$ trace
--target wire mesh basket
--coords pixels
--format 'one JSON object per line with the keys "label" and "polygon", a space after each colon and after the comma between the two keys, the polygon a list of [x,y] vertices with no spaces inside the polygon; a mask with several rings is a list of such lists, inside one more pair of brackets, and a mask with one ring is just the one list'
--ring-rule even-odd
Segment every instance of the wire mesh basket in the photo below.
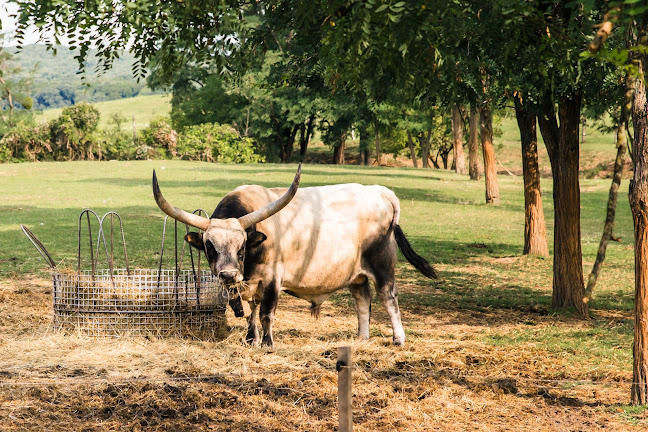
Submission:
{"label": "wire mesh basket", "polygon": [[[53,328],[69,333],[76,333],[93,337],[132,335],[162,337],[177,336],[204,339],[219,339],[225,337],[228,331],[225,315],[227,295],[210,271],[201,269],[201,253],[195,258],[192,249],[187,247],[191,261],[191,269],[182,269],[182,261],[186,254],[184,241],[180,255],[178,251],[178,223],[175,221],[175,269],[162,269],[168,217],[164,219],[162,242],[158,269],[131,269],[129,265],[122,220],[116,212],[110,212],[100,218],[93,210],[83,210],[79,216],[77,269],[59,269],[43,245],[27,227],[21,225],[23,231],[52,269],[53,291]],[[82,221],[85,215],[87,219],[91,268],[83,270],[81,265]],[[118,223],[126,268],[114,268],[115,241],[114,237],[115,219]],[[97,269],[100,244],[104,249],[108,268]],[[98,222],[98,234],[94,249],[91,222],[91,214]],[[109,235],[104,226],[110,222]]]}

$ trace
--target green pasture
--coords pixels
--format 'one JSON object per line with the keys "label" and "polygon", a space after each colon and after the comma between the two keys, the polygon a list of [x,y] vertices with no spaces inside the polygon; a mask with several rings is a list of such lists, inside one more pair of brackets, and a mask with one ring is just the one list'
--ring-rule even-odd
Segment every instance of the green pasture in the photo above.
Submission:
{"label": "green pasture", "polygon": [[[152,170],[157,169],[163,194],[175,205],[190,210],[201,208],[210,213],[223,195],[241,184],[260,184],[266,186],[288,185],[294,175],[295,165],[225,165],[163,160],[165,161],[27,163],[0,165],[0,271],[4,274],[27,274],[43,270],[43,264],[17,226],[24,223],[39,237],[57,260],[74,263],[77,249],[77,218],[82,209],[91,208],[101,215],[110,210],[117,211],[124,219],[129,253],[135,265],[150,266],[155,260],[161,237],[162,215],[152,199],[150,182]],[[523,244],[524,208],[521,176],[499,176],[502,204],[495,206],[484,204],[483,181],[476,182],[447,171],[349,166],[306,165],[303,170],[302,187],[349,182],[385,185],[394,190],[400,198],[402,207],[401,225],[419,251],[437,264],[452,266],[460,273],[461,264],[476,256],[496,259],[521,256]],[[603,273],[616,272],[616,277],[598,290],[630,293],[632,266],[632,221],[624,191],[625,181],[621,189],[615,235],[623,238],[622,242],[610,244]],[[581,181],[582,201],[582,234],[586,273],[594,259],[601,233],[610,180],[585,180]],[[524,287],[526,279],[540,277],[536,282],[538,287],[550,288],[549,266],[536,264],[552,261],[529,257],[528,264],[531,268],[512,279]],[[543,179],[543,199],[551,245],[553,218],[551,182]],[[488,289],[488,277],[474,285],[482,291]],[[473,276],[467,271],[460,277],[469,278]]]}
{"label": "green pasture", "polygon": [[[400,297],[403,308],[420,306],[444,309],[528,314],[528,330],[524,325],[511,332],[494,330],[483,336],[493,345],[527,343],[530,339],[550,350],[564,350],[567,343],[575,360],[606,364],[625,369],[630,366],[632,331],[630,316],[633,298],[633,272],[632,221],[625,193],[627,183],[622,184],[615,233],[623,241],[611,243],[592,305],[593,317],[587,331],[564,328],[559,324],[548,327],[534,327],[535,317],[555,313],[551,308],[552,259],[521,257],[523,244],[524,210],[522,177],[499,176],[502,203],[496,206],[484,204],[484,184],[446,171],[348,166],[304,165],[301,187],[350,182],[386,185],[400,197],[402,209],[401,225],[416,250],[440,269],[441,280],[428,282],[401,258],[397,276],[402,288]],[[47,267],[19,228],[20,223],[27,225],[45,245],[59,266],[75,268],[78,242],[78,218],[81,210],[91,208],[101,215],[110,210],[117,211],[123,218],[129,257],[132,267],[156,267],[158,262],[162,233],[163,215],[152,198],[151,177],[153,169],[157,171],[162,192],[173,205],[189,210],[201,208],[210,213],[223,195],[241,184],[260,184],[266,186],[284,186],[290,184],[296,165],[221,165],[180,161],[132,161],[128,162],[80,162],[0,164],[0,272],[3,278],[20,278],[35,274],[47,276]],[[584,270],[588,274],[595,257],[602,228],[610,180],[582,180],[582,235]],[[551,245],[553,214],[550,179],[543,181],[543,199]],[[170,224],[167,239],[165,267],[173,268],[173,244]],[[82,236],[83,268],[89,268],[88,237],[84,222]],[[351,301],[348,294],[340,293],[332,301]],[[121,255],[116,252],[116,266],[123,266]],[[98,263],[105,266],[104,253]],[[611,314],[618,317],[611,321],[607,317]]]}
{"label": "green pasture", "polygon": [[[138,130],[144,128],[155,118],[161,116],[165,116],[169,114],[171,107],[170,103],[171,95],[167,94],[155,94],[153,95],[142,95],[135,97],[101,102],[97,102],[92,104],[100,111],[101,115],[99,127],[103,129],[108,127],[111,116],[116,113],[120,114],[128,119],[124,127],[128,130],[132,130],[132,119],[135,118],[135,126]],[[63,108],[56,108],[43,111],[36,115],[36,121],[50,121],[60,116]]]}
{"label": "green pasture", "polygon": [[[603,169],[614,162],[616,154],[616,138],[614,133],[602,132],[599,126],[605,125],[609,127],[610,119],[596,120],[586,119],[584,142],[581,128],[580,163],[581,170],[585,177],[595,177]],[[521,173],[522,159],[520,141],[520,134],[514,112],[511,108],[500,112],[500,115],[496,116],[494,126],[500,133],[494,137],[494,144],[496,148],[498,164],[497,170],[508,169],[517,173]],[[548,176],[551,169],[548,155],[539,128],[537,132],[538,142],[539,166],[542,174]]]}

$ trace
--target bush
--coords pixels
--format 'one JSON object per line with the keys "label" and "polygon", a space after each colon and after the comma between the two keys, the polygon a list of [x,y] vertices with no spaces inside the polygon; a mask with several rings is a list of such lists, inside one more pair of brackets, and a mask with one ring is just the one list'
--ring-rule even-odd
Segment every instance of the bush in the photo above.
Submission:
{"label": "bush", "polygon": [[[166,118],[159,118],[152,121],[149,126],[142,130],[141,137],[140,147],[144,146],[150,148],[152,151],[141,148],[139,152],[142,159],[146,159],[150,157],[156,157],[160,156],[168,158],[176,157],[176,149],[178,137],[177,133],[170,124]],[[150,153],[150,156],[144,156],[145,153]]]}
{"label": "bush", "polygon": [[209,123],[186,127],[178,138],[177,147],[177,155],[182,159],[230,163],[253,163],[264,162],[264,157],[255,153],[253,142],[250,138],[242,137],[231,126]]}
{"label": "bush", "polygon": [[97,129],[100,117],[99,111],[92,105],[82,103],[77,105],[64,108],[59,118],[51,122],[50,127],[51,133],[53,140],[53,152],[56,160],[94,160],[96,155],[101,160],[101,146],[96,145],[98,141],[94,133]]}
{"label": "bush", "polygon": [[36,125],[32,122],[21,122],[9,129],[0,140],[0,162],[24,160],[32,161],[53,159],[52,149],[51,144],[50,127],[46,122],[40,125]]}
{"label": "bush", "polygon": [[122,126],[129,119],[118,113],[114,113],[108,121],[109,127],[101,132],[101,140],[100,144],[104,158],[110,160],[127,160],[134,159],[136,154],[136,147],[131,134],[123,131]]}

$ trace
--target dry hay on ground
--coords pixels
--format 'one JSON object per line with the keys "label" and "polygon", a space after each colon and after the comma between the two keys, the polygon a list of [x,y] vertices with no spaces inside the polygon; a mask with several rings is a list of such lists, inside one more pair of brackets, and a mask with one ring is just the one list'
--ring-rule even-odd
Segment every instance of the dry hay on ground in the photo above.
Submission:
{"label": "dry hay on ground", "polygon": [[[355,431],[509,431],[646,430],[646,414],[625,414],[624,405],[629,402],[629,386],[615,382],[630,381],[629,370],[607,369],[595,377],[567,360],[530,343],[495,347],[485,342],[484,335],[494,331],[505,333],[532,326],[540,331],[557,319],[537,314],[529,325],[529,313],[510,311],[475,312],[424,306],[401,308],[408,339],[404,347],[391,347],[391,330],[382,306],[374,305],[370,342],[353,341],[356,317],[348,294],[324,305],[319,322],[311,319],[307,303],[282,295],[275,325],[275,349],[251,348],[241,343],[245,333],[244,320],[227,317],[234,328],[229,338],[219,342],[172,339],[123,338],[94,340],[75,336],[65,336],[48,330],[51,313],[51,288],[48,280],[0,280],[0,430],[147,430],[328,431],[337,429],[335,361],[338,346],[346,344],[353,346]],[[572,385],[538,380],[557,377],[569,380],[600,380],[600,384]],[[588,324],[565,319],[561,325],[577,328]],[[402,291],[421,289],[402,283]]]}

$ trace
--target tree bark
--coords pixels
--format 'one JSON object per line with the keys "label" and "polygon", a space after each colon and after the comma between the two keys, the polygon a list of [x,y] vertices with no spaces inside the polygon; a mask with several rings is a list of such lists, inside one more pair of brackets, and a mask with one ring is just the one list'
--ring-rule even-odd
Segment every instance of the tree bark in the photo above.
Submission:
{"label": "tree bark", "polygon": [[626,132],[629,115],[632,109],[633,87],[634,85],[633,80],[628,74],[626,78],[625,93],[621,104],[616,135],[616,141],[617,153],[614,165],[612,183],[609,192],[605,223],[596,258],[591,272],[589,276],[585,295],[588,302],[591,300],[593,291],[600,273],[601,267],[605,258],[607,246],[612,236],[614,225],[618,194],[623,172],[623,168],[627,145]]}
{"label": "tree bark", "polygon": [[410,151],[411,157],[413,164],[414,168],[418,168],[418,166],[414,144],[410,131],[407,132],[408,140],[408,144]]}
{"label": "tree bark", "polygon": [[570,95],[563,96],[558,103],[558,116],[560,124],[556,118],[554,106],[549,94],[544,96],[542,102],[542,114],[537,118],[549,156],[552,168],[554,208],[554,245],[552,306],[559,309],[573,307],[581,317],[586,318],[589,314],[588,304],[585,300],[585,290],[582,265],[580,218],[579,153],[579,132],[580,112],[582,96],[579,91],[572,90]]}
{"label": "tree bark", "polygon": [[485,196],[487,204],[497,204],[500,202],[499,189],[497,178],[495,160],[495,153],[493,143],[493,137],[492,114],[489,106],[485,104],[480,108],[480,121],[481,131],[480,136],[482,144],[485,178]]}
{"label": "tree bark", "polygon": [[376,163],[379,167],[381,164],[381,149],[380,144],[379,129],[379,125],[377,119],[375,122],[375,143],[376,159]]}
{"label": "tree bark", "polygon": [[292,152],[296,136],[300,126],[300,124],[295,125],[292,129],[281,126],[279,121],[276,119],[272,119],[275,126],[276,139],[280,152],[280,157],[281,163],[289,163],[292,157]]}
{"label": "tree bark", "polygon": [[453,107],[452,120],[452,125],[453,145],[454,149],[453,154],[456,174],[466,174],[466,170],[464,152],[463,144],[464,126],[459,106],[456,103]]}
{"label": "tree bark", "polygon": [[421,149],[421,153],[422,167],[425,168],[429,168],[430,142],[431,131],[428,131],[428,133],[424,132],[419,132],[418,137]]}
{"label": "tree bark", "polygon": [[309,142],[313,132],[315,116],[311,115],[307,121],[305,125],[303,123],[301,127],[300,144],[300,161],[303,161],[306,155]]}
{"label": "tree bark", "polygon": [[[641,78],[635,80],[633,111],[634,141],[633,145],[634,175],[630,182],[629,193],[629,200],[634,222],[635,256],[635,300],[634,323],[633,366],[633,383],[631,389],[631,399],[633,404],[638,405],[648,404],[648,104],[645,83]],[[644,76],[648,57],[637,53],[635,58],[640,77]],[[646,28],[641,28],[640,41],[645,43],[648,31]]]}
{"label": "tree bark", "polygon": [[480,177],[479,166],[478,162],[479,154],[479,111],[475,105],[476,104],[471,104],[470,110],[469,131],[469,175],[471,180],[479,181]]}
{"label": "tree bark", "polygon": [[339,165],[344,165],[345,163],[345,148],[346,136],[343,135],[340,139],[339,144],[334,149],[334,164]]}
{"label": "tree bark", "polygon": [[525,222],[523,254],[537,255],[548,257],[549,255],[546,231],[546,226],[543,209],[538,159],[536,117],[519,97],[515,97],[515,108],[517,121],[520,132],[522,151],[524,192],[525,196]]}

